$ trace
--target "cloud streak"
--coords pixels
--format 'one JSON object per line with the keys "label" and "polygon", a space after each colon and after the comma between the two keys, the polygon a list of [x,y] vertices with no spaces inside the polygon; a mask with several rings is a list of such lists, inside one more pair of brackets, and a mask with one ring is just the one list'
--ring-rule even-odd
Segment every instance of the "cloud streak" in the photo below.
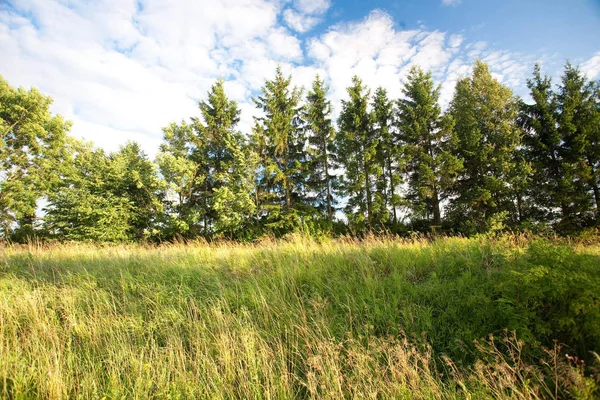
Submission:
{"label": "cloud streak", "polygon": [[442,0],[442,4],[446,6],[455,6],[459,5],[462,1],[463,0]]}

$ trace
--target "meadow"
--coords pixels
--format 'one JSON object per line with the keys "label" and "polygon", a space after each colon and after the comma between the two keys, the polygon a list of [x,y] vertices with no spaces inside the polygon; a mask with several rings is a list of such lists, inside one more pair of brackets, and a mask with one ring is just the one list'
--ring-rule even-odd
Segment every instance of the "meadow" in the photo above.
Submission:
{"label": "meadow", "polygon": [[600,395],[600,250],[599,244],[513,235],[495,237],[419,239],[380,238],[315,240],[297,236],[251,244],[195,243],[152,246],[71,244],[8,246],[0,249],[0,397],[10,399],[48,398],[163,399],[278,399],[405,398],[409,399],[558,398],[595,398]]}

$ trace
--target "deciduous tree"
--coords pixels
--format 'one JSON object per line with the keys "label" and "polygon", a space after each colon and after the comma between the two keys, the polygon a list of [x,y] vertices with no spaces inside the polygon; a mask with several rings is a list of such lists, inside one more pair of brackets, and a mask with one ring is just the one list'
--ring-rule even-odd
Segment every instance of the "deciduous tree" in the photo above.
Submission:
{"label": "deciduous tree", "polygon": [[518,112],[518,101],[510,89],[493,78],[487,65],[477,60],[471,76],[460,80],[456,86],[456,91],[450,107],[450,114],[454,121],[454,133],[457,139],[456,155],[462,163],[463,167],[454,187],[455,197],[451,204],[453,219],[463,231],[468,233],[485,231],[501,227],[510,222],[510,218],[515,209],[514,194],[516,187],[520,182],[514,171],[523,171],[517,159],[517,149],[521,145],[522,133],[516,123]]}
{"label": "deciduous tree", "polygon": [[14,234],[20,239],[24,239],[26,235],[34,234],[33,230],[36,217],[36,211],[39,199],[48,193],[55,183],[59,181],[62,162],[64,155],[66,135],[71,125],[60,116],[52,114],[49,109],[52,99],[42,94],[36,89],[12,88],[0,75],[0,235],[7,238]]}

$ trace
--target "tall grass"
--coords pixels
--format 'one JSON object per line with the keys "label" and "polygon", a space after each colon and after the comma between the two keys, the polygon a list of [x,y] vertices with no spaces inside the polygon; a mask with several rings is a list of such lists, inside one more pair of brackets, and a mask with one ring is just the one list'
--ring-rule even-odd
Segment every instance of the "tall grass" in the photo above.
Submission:
{"label": "tall grass", "polygon": [[593,365],[600,348],[600,247],[515,236],[496,238],[446,238],[433,241],[383,238],[313,241],[299,236],[286,241],[266,241],[253,245],[204,243],[153,247],[68,245],[5,247],[0,258],[0,396],[4,398],[195,398],[225,399],[302,398],[592,398],[599,394],[598,371]]}

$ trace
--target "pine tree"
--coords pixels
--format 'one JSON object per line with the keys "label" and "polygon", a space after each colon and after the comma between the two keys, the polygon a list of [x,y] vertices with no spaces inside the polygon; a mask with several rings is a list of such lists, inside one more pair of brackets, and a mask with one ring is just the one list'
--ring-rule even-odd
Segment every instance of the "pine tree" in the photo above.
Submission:
{"label": "pine tree", "polygon": [[471,77],[462,79],[457,83],[456,91],[449,110],[454,122],[454,132],[457,139],[456,154],[464,166],[454,187],[455,197],[451,204],[453,219],[464,232],[479,232],[500,227],[510,221],[509,217],[515,213],[514,194],[519,180],[515,172],[524,170],[517,159],[517,150],[521,143],[522,133],[516,123],[518,112],[518,101],[509,88],[493,79],[487,65],[477,60]]}
{"label": "pine tree", "polygon": [[265,81],[261,94],[254,99],[255,104],[265,115],[256,118],[253,133],[253,146],[260,159],[260,170],[257,176],[257,184],[258,218],[266,218],[266,227],[283,232],[291,230],[301,222],[303,216],[308,215],[306,195],[306,177],[304,144],[305,140],[301,127],[301,90],[291,86],[291,76],[284,77],[280,67],[277,67],[274,79]]}
{"label": "pine tree", "polygon": [[398,149],[394,142],[394,136],[392,130],[393,108],[393,103],[388,99],[387,92],[383,87],[378,87],[375,92],[371,106],[372,106],[371,120],[373,133],[372,134],[377,141],[376,156],[378,171],[377,170],[376,192],[374,196],[374,204],[373,208],[374,220],[379,225],[385,225],[390,222],[390,216],[393,218],[391,222],[397,223],[397,208],[400,204],[398,195],[396,191],[401,181],[397,169],[397,158]]}
{"label": "pine tree", "polygon": [[254,188],[254,164],[252,151],[249,147],[241,145],[240,137],[227,137],[224,144],[227,151],[231,152],[231,159],[226,170],[222,171],[222,184],[214,189],[213,209],[215,213],[215,231],[220,234],[226,235],[230,238],[245,236],[244,228],[250,225],[256,206],[252,192]]}
{"label": "pine tree", "polygon": [[405,170],[408,176],[408,192],[407,197],[414,216],[429,218],[432,225],[441,225],[441,202],[448,197],[451,188],[458,173],[462,167],[462,163],[452,152],[453,141],[452,126],[448,118],[443,118],[439,101],[439,86],[435,87],[431,74],[423,71],[416,66],[411,69],[407,78],[407,82],[403,90],[404,98],[398,101],[398,122],[405,163]]}
{"label": "pine tree", "polygon": [[308,173],[307,188],[312,194],[312,202],[317,212],[326,215],[328,221],[333,222],[336,201],[333,196],[332,182],[335,178],[333,172],[335,165],[334,129],[331,118],[331,102],[326,98],[328,89],[323,80],[317,75],[307,96],[303,117],[308,133],[308,147],[307,152],[309,158],[307,168]]}
{"label": "pine tree", "polygon": [[352,80],[353,85],[347,88],[349,100],[342,100],[342,109],[338,120],[339,132],[336,138],[336,146],[341,167],[344,168],[345,174],[339,185],[339,193],[341,197],[347,198],[347,204],[345,208],[345,212],[351,226],[359,230],[372,230],[374,226],[373,203],[373,196],[376,191],[375,185],[380,174],[380,170],[377,164],[377,150],[378,140],[374,137],[371,125],[371,116],[368,110],[370,93],[358,77],[354,76]]}

